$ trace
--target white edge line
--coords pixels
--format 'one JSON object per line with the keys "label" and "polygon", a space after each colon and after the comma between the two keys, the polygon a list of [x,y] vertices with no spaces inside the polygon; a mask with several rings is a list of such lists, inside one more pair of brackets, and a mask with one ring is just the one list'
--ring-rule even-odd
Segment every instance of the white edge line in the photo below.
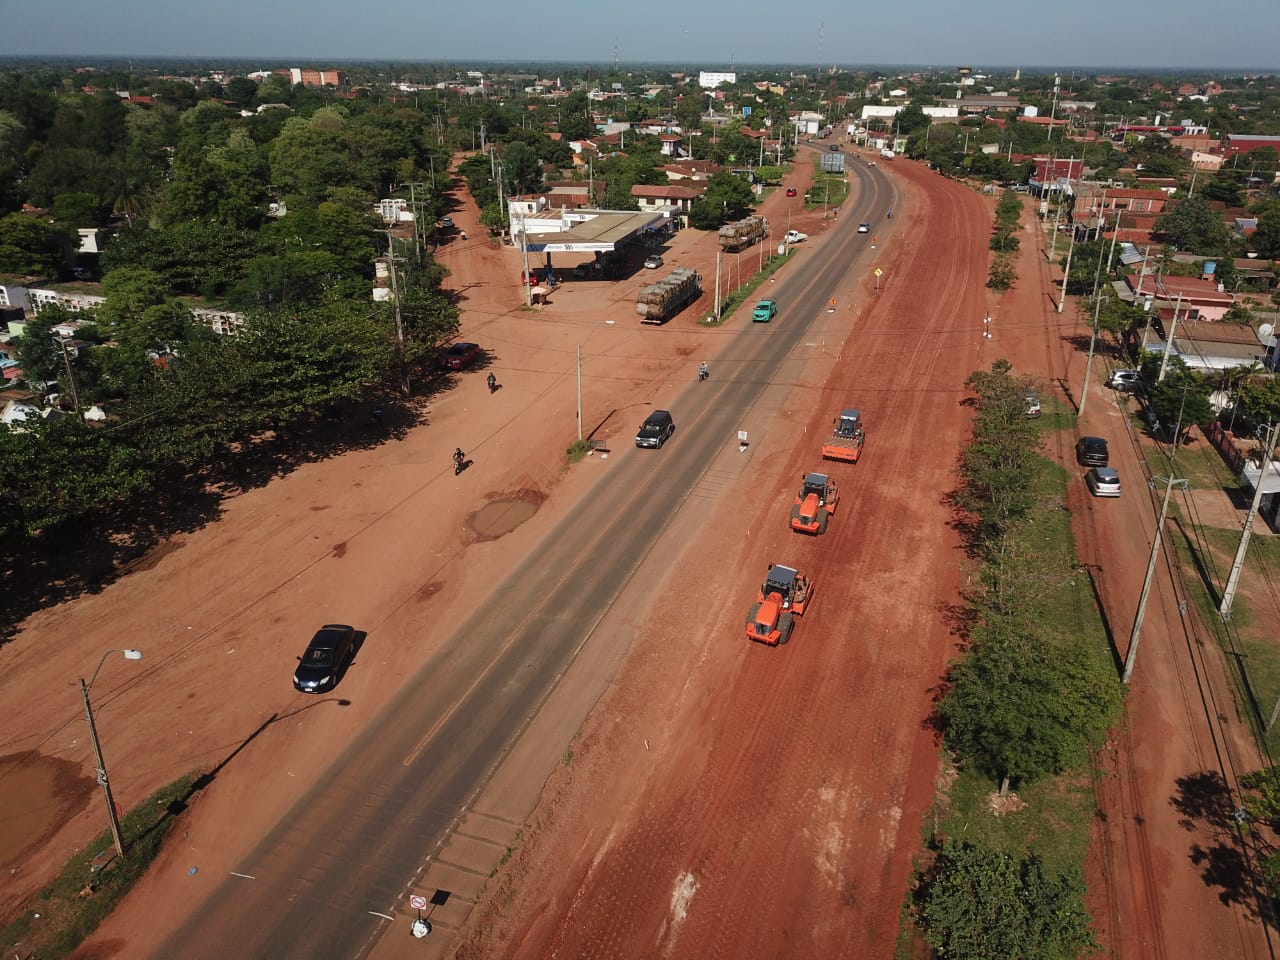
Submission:
{"label": "white edge line", "polygon": [[379,917],[389,921],[394,921],[394,917],[386,914],[371,910],[367,912],[371,915]]}
{"label": "white edge line", "polygon": [[230,875],[246,879],[256,880],[256,877],[251,875],[236,872],[232,871]]}

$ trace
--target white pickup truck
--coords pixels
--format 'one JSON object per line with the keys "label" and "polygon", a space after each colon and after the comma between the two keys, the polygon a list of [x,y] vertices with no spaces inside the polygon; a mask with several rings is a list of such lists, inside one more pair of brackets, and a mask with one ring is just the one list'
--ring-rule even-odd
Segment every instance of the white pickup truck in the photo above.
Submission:
{"label": "white pickup truck", "polygon": [[791,244],[799,243],[807,239],[807,234],[794,230],[789,230],[784,237],[784,243]]}

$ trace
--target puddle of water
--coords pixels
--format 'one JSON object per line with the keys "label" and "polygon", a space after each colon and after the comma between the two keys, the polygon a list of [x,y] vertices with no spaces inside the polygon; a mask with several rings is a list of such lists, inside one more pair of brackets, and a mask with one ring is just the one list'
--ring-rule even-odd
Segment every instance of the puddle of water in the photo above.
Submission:
{"label": "puddle of water", "polygon": [[492,540],[508,534],[535,515],[541,505],[542,499],[529,496],[516,496],[492,501],[472,515],[469,526],[481,540]]}
{"label": "puddle of water", "polygon": [[39,842],[87,803],[96,787],[95,779],[85,776],[82,765],[55,758],[23,754],[0,757],[0,867],[10,866],[28,849]]}

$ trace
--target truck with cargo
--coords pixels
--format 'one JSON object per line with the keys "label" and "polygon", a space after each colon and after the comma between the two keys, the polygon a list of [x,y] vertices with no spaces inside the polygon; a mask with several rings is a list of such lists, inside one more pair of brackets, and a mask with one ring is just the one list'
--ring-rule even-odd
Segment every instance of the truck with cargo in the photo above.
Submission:
{"label": "truck with cargo", "polygon": [[723,251],[734,252],[764,240],[768,234],[768,220],[762,216],[751,216],[723,225],[719,232],[719,245]]}
{"label": "truck with cargo", "polygon": [[663,279],[642,289],[637,297],[636,310],[645,324],[664,324],[701,295],[701,276],[695,269],[677,268]]}

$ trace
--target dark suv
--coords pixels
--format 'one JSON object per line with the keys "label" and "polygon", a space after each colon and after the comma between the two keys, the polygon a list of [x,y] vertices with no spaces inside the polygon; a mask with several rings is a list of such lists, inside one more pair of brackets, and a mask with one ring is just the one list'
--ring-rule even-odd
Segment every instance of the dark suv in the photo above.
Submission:
{"label": "dark suv", "polygon": [[636,447],[645,447],[660,448],[672,434],[675,428],[672,416],[668,411],[658,410],[652,412],[640,426],[636,438]]}
{"label": "dark suv", "polygon": [[354,651],[355,629],[349,625],[327,624],[317,631],[301,658],[293,678],[294,686],[298,691],[308,693],[320,693],[334,688],[342,671]]}
{"label": "dark suv", "polygon": [[1076,454],[1078,463],[1085,466],[1104,467],[1108,466],[1109,456],[1108,446],[1105,439],[1097,437],[1086,436],[1080,438],[1076,445]]}

